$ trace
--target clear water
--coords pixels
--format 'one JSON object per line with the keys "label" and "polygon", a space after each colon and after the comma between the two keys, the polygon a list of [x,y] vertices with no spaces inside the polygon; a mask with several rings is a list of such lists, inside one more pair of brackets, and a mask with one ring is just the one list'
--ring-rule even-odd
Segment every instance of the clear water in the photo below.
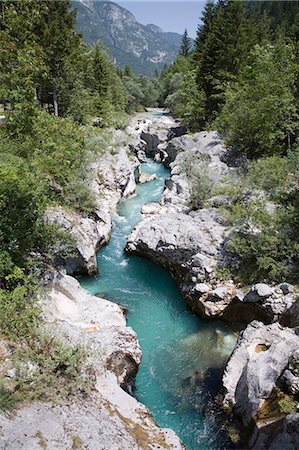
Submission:
{"label": "clear water", "polygon": [[125,306],[128,311],[128,323],[137,333],[143,355],[142,362],[136,380],[136,397],[149,408],[160,426],[174,429],[183,441],[188,450],[213,450],[226,447],[211,414],[205,416],[205,407],[208,401],[219,388],[222,368],[235,343],[235,336],[221,323],[204,321],[193,315],[187,307],[175,283],[167,271],[150,261],[134,256],[130,256],[124,253],[127,237],[140,218],[140,208],[145,203],[159,200],[163,191],[165,179],[169,176],[169,172],[160,164],[149,161],[141,166],[142,172],[158,174],[158,179],[138,186],[136,195],[120,202],[118,214],[114,216],[113,230],[109,244],[98,253],[99,274],[93,278],[84,278],[80,280],[83,287],[93,294],[98,294]]}

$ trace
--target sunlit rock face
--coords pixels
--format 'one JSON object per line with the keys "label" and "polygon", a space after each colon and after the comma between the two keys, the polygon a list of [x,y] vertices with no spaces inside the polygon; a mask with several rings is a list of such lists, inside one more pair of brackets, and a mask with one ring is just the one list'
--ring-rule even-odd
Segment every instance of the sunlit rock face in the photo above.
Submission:
{"label": "sunlit rock face", "polygon": [[295,424],[298,424],[298,415],[288,416],[291,412],[296,412],[297,401],[291,396],[298,394],[299,379],[296,368],[299,362],[298,346],[299,342],[299,337],[295,329],[285,328],[277,323],[267,325],[253,320],[241,334],[227,365],[223,378],[223,382],[226,393],[224,402],[225,406],[232,409],[235,415],[239,417],[248,433],[250,448],[259,449],[278,449],[277,445],[281,445],[282,439],[289,443],[291,449],[298,447],[298,434]]}

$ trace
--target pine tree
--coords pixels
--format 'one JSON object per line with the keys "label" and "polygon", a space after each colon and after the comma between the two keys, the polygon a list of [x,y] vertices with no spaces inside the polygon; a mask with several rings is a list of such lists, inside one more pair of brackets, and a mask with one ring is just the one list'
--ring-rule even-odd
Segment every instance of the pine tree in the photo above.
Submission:
{"label": "pine tree", "polygon": [[179,54],[182,56],[186,58],[188,57],[190,53],[191,45],[190,39],[188,35],[187,29],[185,29],[182,39],[181,44],[180,50]]}
{"label": "pine tree", "polygon": [[134,77],[131,66],[128,64],[127,63],[124,69],[124,76],[127,77],[133,78]]}
{"label": "pine tree", "polygon": [[202,24],[198,26],[195,42],[195,50],[194,57],[195,61],[199,61],[201,55],[206,41],[209,35],[212,31],[213,23],[216,16],[216,12],[217,10],[213,0],[208,0],[205,6],[205,8],[202,14],[202,19],[201,17]]}
{"label": "pine tree", "polygon": [[206,99],[206,119],[209,121],[215,117],[224,99],[224,93],[228,84],[236,80],[240,67],[240,57],[243,41],[246,37],[241,33],[242,26],[244,19],[244,2],[237,0],[219,0],[212,15],[212,6],[209,6],[209,13],[203,18],[209,22],[203,24],[204,29],[211,30],[203,33],[204,39],[201,39],[199,30],[198,37],[198,44],[200,48],[200,57],[198,63],[197,83],[200,90],[203,89]]}

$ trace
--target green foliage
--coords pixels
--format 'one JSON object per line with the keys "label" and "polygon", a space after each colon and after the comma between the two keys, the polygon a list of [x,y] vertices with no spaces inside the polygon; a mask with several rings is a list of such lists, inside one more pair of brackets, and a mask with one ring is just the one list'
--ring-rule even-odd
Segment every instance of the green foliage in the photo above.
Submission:
{"label": "green foliage", "polygon": [[140,104],[143,104],[144,99],[144,95],[138,81],[130,77],[124,76],[123,78],[123,82],[127,92],[128,92],[128,99],[127,112],[131,112],[137,109]]}
{"label": "green foliage", "polygon": [[228,249],[233,255],[237,255],[239,262],[235,265],[234,269],[240,278],[253,282],[262,279],[267,279],[273,281],[279,281],[285,277],[291,279],[294,275],[294,263],[298,265],[299,257],[299,244],[295,242],[295,237],[292,229],[289,225],[292,215],[292,211],[280,211],[275,214],[269,214],[262,209],[256,209],[252,217],[248,217],[244,225],[235,231],[228,244]]}
{"label": "green foliage", "polygon": [[[0,308],[1,312],[0,321],[0,333],[7,338],[15,340],[24,339],[29,337],[38,323],[39,317],[39,309],[37,306],[37,287],[32,276],[27,276],[22,268],[11,265],[11,261],[8,255],[1,252],[0,277]],[[10,262],[10,266],[4,266],[6,261]]]}
{"label": "green foliage", "polygon": [[297,402],[295,401],[290,397],[285,395],[284,397],[279,400],[278,401],[278,405],[281,413],[288,414],[295,414],[297,410]]}
{"label": "green foliage", "polygon": [[129,123],[130,116],[124,112],[117,112],[113,114],[113,116],[111,120],[111,126],[116,129],[123,130],[125,130]]}
{"label": "green foliage", "polygon": [[183,172],[191,187],[190,200],[190,206],[198,208],[203,206],[204,201],[208,199],[212,191],[213,182],[207,175],[208,159],[203,155],[197,154],[199,155],[186,156],[180,160],[180,165]]}
{"label": "green foliage", "polygon": [[0,241],[2,249],[8,251],[12,256],[15,261],[22,261],[23,256],[30,250],[39,244],[43,231],[43,226],[40,215],[41,207],[41,200],[39,196],[39,191],[33,181],[29,171],[25,164],[13,165],[0,165]]}
{"label": "green foliage", "polygon": [[295,283],[299,274],[299,241],[298,237],[299,223],[298,194],[299,189],[298,182],[298,169],[299,165],[298,150],[294,150],[286,157],[271,156],[262,158],[249,164],[247,174],[243,179],[243,183],[234,195],[235,201],[223,212],[229,225],[235,227],[227,244],[227,249],[230,255],[229,268],[240,278],[246,282],[253,282],[263,279],[279,282],[286,278]]}
{"label": "green foliage", "polygon": [[2,383],[0,383],[0,412],[2,412],[5,416],[9,416],[8,417],[12,415],[16,409],[18,401],[14,393],[10,390],[6,388],[6,386]]}
{"label": "green foliage", "polygon": [[7,125],[9,132],[14,135],[19,135],[32,132],[33,126],[37,113],[37,108],[34,89],[38,79],[41,75],[44,67],[40,54],[40,49],[25,44],[24,48],[19,48],[12,42],[10,37],[7,32],[0,31],[1,52],[0,53],[0,79],[1,83],[0,92],[0,98],[13,99],[14,109],[7,112]]}
{"label": "green foliage", "polygon": [[[86,396],[90,393],[95,379],[93,368],[86,363],[86,356],[80,347],[72,347],[66,346],[54,338],[43,334],[32,334],[28,341],[14,347],[11,362],[12,367],[15,369],[15,375],[12,380],[6,378],[5,384],[0,379],[0,411],[9,416],[14,413],[19,403],[25,401],[34,401],[39,400],[49,402],[54,402],[71,397]],[[76,438],[75,442],[79,443]]]}
{"label": "green foliage", "polygon": [[181,117],[183,125],[187,125],[191,130],[195,130],[201,125],[203,125],[203,121],[205,100],[203,91],[198,91],[196,83],[196,70],[188,70],[183,76],[178,93],[178,101],[173,110],[175,115]]}
{"label": "green foliage", "polygon": [[188,57],[190,53],[191,45],[190,39],[188,35],[187,29],[185,29],[182,39],[180,50],[180,55],[186,58]]}
{"label": "green foliage", "polygon": [[[17,349],[13,356],[13,361],[16,368],[16,391],[28,400],[32,400],[55,401],[60,398],[66,398],[72,396],[87,395],[91,388],[91,381],[92,375],[90,367],[84,367],[85,355],[79,347],[68,347],[56,340],[47,336],[41,335],[30,342],[30,347]],[[83,378],[82,374],[84,369],[88,376]]]}
{"label": "green foliage", "polygon": [[204,119],[209,122],[216,116],[220,106],[224,100],[224,93],[228,84],[234,82],[239,71],[242,53],[245,51],[245,44],[248,36],[243,34],[242,30],[244,19],[244,7],[245,3],[241,1],[221,0],[215,5],[211,2],[207,3],[206,9],[203,16],[203,25],[199,28],[196,43],[196,51],[194,57],[197,67],[197,82],[199,91],[203,91],[206,101]]}
{"label": "green foliage", "polygon": [[193,66],[192,59],[179,56],[178,58],[171,68],[164,72],[161,77],[160,102],[163,102],[165,107],[169,108],[172,114],[181,118],[183,124],[188,126],[192,129],[196,129],[203,124],[204,111],[205,101],[203,92],[198,90],[196,82],[196,70]]}
{"label": "green foliage", "polygon": [[226,101],[219,118],[214,124],[224,135],[228,145],[237,144],[242,152],[246,152],[250,156],[279,153],[285,150],[293,137],[297,127],[297,118],[294,86],[296,71],[294,63],[294,54],[292,45],[280,41],[274,46],[261,47],[257,45],[251,53],[249,63],[243,70],[238,83],[234,88],[226,90]]}

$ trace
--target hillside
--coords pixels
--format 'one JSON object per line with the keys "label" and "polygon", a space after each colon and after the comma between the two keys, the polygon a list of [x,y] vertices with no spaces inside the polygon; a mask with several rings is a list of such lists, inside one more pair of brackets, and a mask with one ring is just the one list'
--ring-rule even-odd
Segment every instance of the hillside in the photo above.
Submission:
{"label": "hillside", "polygon": [[156,69],[160,69],[166,64],[172,63],[177,56],[182,36],[172,32],[165,32],[159,27],[153,24],[145,25],[140,24],[130,12],[124,8],[114,3],[103,1],[81,0],[72,2],[73,6],[77,9],[77,30],[83,33],[83,37],[88,44],[92,44],[99,40],[102,41],[112,57],[121,68],[129,63],[136,74],[152,75]]}

